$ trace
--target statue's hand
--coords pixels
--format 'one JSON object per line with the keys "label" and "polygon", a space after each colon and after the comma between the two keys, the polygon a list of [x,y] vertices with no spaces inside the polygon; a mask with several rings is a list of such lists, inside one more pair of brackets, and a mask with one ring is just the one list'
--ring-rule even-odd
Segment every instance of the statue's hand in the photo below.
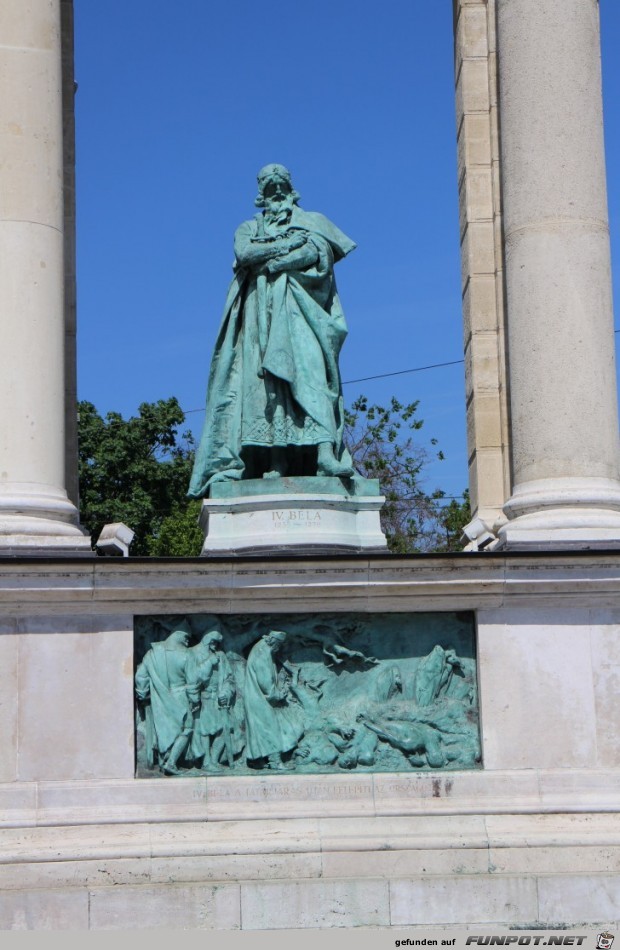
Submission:
{"label": "statue's hand", "polygon": [[298,249],[307,243],[308,237],[307,232],[297,229],[293,229],[287,232],[282,242],[282,246],[279,253],[283,254]]}
{"label": "statue's hand", "polygon": [[265,273],[269,275],[273,275],[279,273],[282,269],[282,268],[277,261],[277,259],[274,259],[266,264],[259,273]]}

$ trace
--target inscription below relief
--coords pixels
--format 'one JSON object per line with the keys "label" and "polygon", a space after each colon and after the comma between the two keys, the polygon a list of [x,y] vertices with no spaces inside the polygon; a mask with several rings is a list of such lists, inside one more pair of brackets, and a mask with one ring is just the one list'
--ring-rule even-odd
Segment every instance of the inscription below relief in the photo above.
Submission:
{"label": "inscription below relief", "polygon": [[249,785],[231,784],[214,785],[209,791],[209,800],[221,802],[230,801],[259,801],[267,798],[271,801],[328,801],[351,800],[367,797],[371,794],[371,787],[369,783],[355,783],[337,784],[333,782],[312,785],[273,783],[263,782]]}

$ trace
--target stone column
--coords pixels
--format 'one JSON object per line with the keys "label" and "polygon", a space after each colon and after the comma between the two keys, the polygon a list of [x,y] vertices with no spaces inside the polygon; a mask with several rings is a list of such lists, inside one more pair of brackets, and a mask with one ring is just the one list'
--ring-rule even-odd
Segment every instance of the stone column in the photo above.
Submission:
{"label": "stone column", "polygon": [[454,0],[456,98],[463,313],[469,481],[472,521],[465,530],[471,538],[481,527],[494,532],[507,521],[502,508],[510,495],[510,464],[506,365],[502,217],[499,163],[496,27],[496,0]]}
{"label": "stone column", "polygon": [[64,181],[64,246],[65,378],[65,486],[69,499],[79,508],[78,462],[77,373],[77,340],[76,233],[75,117],[74,22],[73,0],[61,0],[62,85],[63,107],[63,159]]}
{"label": "stone column", "polygon": [[65,377],[64,360],[63,161],[61,47],[61,0],[5,0],[0,7],[0,73],[3,79],[3,94],[0,100],[0,183],[2,206],[0,213],[0,308],[3,324],[3,344],[0,350],[0,554],[39,554],[90,553],[90,543],[78,526],[78,515],[65,490]]}
{"label": "stone column", "polygon": [[499,532],[507,548],[535,545],[583,547],[620,542],[620,466],[609,243],[602,115],[598,0],[497,0],[501,145],[513,480],[512,495],[504,509],[510,521]]}

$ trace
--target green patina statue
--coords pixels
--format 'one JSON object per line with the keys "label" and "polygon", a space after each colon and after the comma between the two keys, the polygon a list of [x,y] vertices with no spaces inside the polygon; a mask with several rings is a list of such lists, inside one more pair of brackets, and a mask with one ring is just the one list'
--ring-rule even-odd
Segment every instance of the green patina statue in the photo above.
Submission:
{"label": "green patina statue", "polygon": [[190,650],[191,658],[189,673],[189,690],[192,695],[198,690],[198,699],[194,707],[193,728],[188,758],[214,773],[221,771],[220,760],[231,768],[242,748],[238,698],[235,680],[231,664],[222,648],[223,637],[218,619],[208,617],[206,631],[197,645]]}
{"label": "green patina statue", "polygon": [[[270,617],[193,615],[180,622],[172,618],[139,618],[136,625],[136,653],[143,657],[136,670],[138,775],[250,774],[256,772],[410,771],[420,769],[455,769],[480,767],[480,750],[473,618],[469,615],[431,614],[353,615],[282,615]],[[189,647],[189,631],[198,644]]]}
{"label": "green patina statue", "polygon": [[253,219],[244,223],[236,230],[234,276],[229,290],[209,375],[205,422],[188,494],[195,498],[207,497],[211,485],[217,481],[288,476],[354,476],[351,460],[343,444],[344,413],[338,358],[347,330],[334,279],[333,265],[355,248],[355,244],[322,214],[302,210],[288,170],[283,165],[269,164],[259,172],[256,205],[262,209]]}
{"label": "green patina statue", "polygon": [[175,627],[165,641],[153,643],[138,667],[135,677],[136,695],[142,709],[146,747],[146,759],[150,767],[158,765],[165,774],[178,774],[178,760],[187,750],[193,730],[193,709],[197,704],[199,696],[197,685],[192,679],[189,648],[190,628],[185,622]]}
{"label": "green patina statue", "polygon": [[274,657],[288,637],[284,631],[269,631],[253,646],[248,658],[245,674],[244,699],[246,714],[247,758],[254,761],[266,759],[269,768],[276,770],[292,768],[292,764],[283,762],[282,755],[294,751],[304,731],[303,717],[289,700],[289,690],[286,682],[280,680]]}

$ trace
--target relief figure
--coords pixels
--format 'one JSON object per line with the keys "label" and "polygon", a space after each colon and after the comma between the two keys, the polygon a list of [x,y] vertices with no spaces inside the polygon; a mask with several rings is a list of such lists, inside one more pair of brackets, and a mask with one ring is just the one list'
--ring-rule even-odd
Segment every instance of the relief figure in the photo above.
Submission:
{"label": "relief figure", "polygon": [[362,713],[358,717],[360,722],[382,739],[403,753],[412,766],[422,766],[427,764],[433,768],[439,768],[445,765],[447,760],[442,748],[438,731],[423,723],[385,720],[373,721]]}
{"label": "relief figure", "polygon": [[136,695],[143,708],[145,723],[145,733],[147,761],[152,768],[157,763],[166,774],[179,774],[178,761],[188,748],[193,726],[193,708],[198,704],[198,691],[190,676],[190,652],[188,648],[190,629],[184,622],[174,630],[165,641],[153,643],[138,667],[135,677]]}
{"label": "relief figure", "polygon": [[243,749],[243,739],[238,721],[234,715],[237,697],[235,680],[231,664],[222,648],[223,637],[219,622],[213,619],[198,645],[190,649],[192,664],[191,677],[199,693],[199,705],[195,713],[189,757],[201,763],[202,769],[214,772],[222,771],[220,764],[224,759],[229,768],[233,766],[236,758]]}
{"label": "relief figure", "polygon": [[246,754],[248,760],[260,763],[266,759],[268,769],[281,771],[293,768],[292,763],[283,761],[283,756],[294,750],[303,734],[301,707],[294,701],[284,670],[279,673],[275,657],[288,636],[284,631],[269,631],[253,646],[248,657],[245,676],[244,697],[247,741]]}
{"label": "relief figure", "polygon": [[418,706],[429,706],[440,697],[448,693],[455,670],[461,670],[461,662],[454,649],[444,649],[440,645],[436,645],[428,656],[421,660],[415,679],[415,696]]}

